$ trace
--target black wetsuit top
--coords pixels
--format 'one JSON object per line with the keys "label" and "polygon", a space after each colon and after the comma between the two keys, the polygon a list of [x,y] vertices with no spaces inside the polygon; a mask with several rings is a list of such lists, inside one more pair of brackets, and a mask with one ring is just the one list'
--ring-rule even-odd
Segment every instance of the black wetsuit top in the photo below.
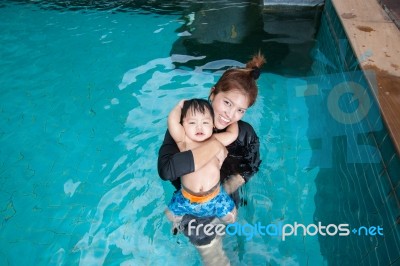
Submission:
{"label": "black wetsuit top", "polygon": [[[246,182],[258,171],[261,162],[259,152],[259,140],[252,126],[246,122],[242,121],[238,121],[239,132],[238,137],[233,143],[226,147],[228,151],[228,155],[221,168],[221,177],[220,175],[221,184],[228,176],[235,174],[240,174]],[[191,150],[181,152],[167,129],[162,146],[160,147],[158,159],[158,172],[160,177],[164,180],[170,180],[177,190],[181,188],[180,179],[181,176],[194,172],[194,158]],[[215,237],[201,236],[196,238],[193,233],[189,238],[191,242],[197,245],[202,245],[207,244]],[[191,218],[183,219],[183,223],[188,222],[188,219],[196,218],[201,223],[205,224],[210,222],[210,219],[204,219],[188,216]],[[239,195],[237,190],[232,196],[237,206],[239,202]]]}

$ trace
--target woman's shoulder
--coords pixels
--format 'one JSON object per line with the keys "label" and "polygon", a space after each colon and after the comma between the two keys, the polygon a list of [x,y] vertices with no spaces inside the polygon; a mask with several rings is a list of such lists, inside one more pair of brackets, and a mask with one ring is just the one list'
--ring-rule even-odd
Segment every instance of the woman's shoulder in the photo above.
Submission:
{"label": "woman's shoulder", "polygon": [[253,126],[246,122],[241,120],[240,121],[239,119],[238,124],[240,131],[242,131],[253,134],[257,134],[256,133],[254,130]]}
{"label": "woman's shoulder", "polygon": [[240,120],[238,122],[239,131],[238,140],[245,143],[251,142],[259,139],[253,127],[247,122]]}

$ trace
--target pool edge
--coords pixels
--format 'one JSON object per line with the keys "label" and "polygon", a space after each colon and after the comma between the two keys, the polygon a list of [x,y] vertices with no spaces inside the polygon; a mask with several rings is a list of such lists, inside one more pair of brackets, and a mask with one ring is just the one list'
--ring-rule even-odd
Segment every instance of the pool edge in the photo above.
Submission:
{"label": "pool edge", "polygon": [[360,66],[363,71],[374,71],[376,75],[376,80],[366,75],[372,89],[376,92],[382,115],[398,155],[400,155],[400,117],[395,114],[400,114],[400,48],[396,47],[400,41],[400,31],[376,0],[357,0],[351,1],[335,0],[331,0],[334,7],[342,24],[348,39],[357,58]]}

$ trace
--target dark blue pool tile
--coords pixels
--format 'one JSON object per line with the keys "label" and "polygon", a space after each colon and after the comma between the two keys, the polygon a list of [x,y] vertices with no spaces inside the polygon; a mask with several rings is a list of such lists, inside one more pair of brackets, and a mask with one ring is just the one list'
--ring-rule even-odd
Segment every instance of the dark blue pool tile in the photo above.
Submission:
{"label": "dark blue pool tile", "polygon": [[396,224],[396,220],[397,220],[400,214],[400,210],[394,191],[390,191],[388,195],[385,199],[385,201],[380,210],[379,210],[383,220],[384,230],[388,230],[384,228],[391,228]]}
{"label": "dark blue pool tile", "polygon": [[365,87],[366,81],[365,77],[363,72],[358,70],[358,69],[358,66],[356,66],[354,70],[356,70],[358,71],[353,71],[349,72],[350,77],[351,75],[351,80],[356,83],[362,86],[363,87]]}
{"label": "dark blue pool tile", "polygon": [[390,245],[386,239],[387,238],[381,237],[379,237],[379,242],[377,246],[372,249],[369,257],[371,257],[372,261],[376,261],[376,263],[371,265],[389,265],[390,260],[388,256],[387,257],[388,252],[388,248]]}
{"label": "dark blue pool tile", "polygon": [[342,247],[342,243],[339,243],[339,244],[343,250],[344,253],[345,251],[351,258],[352,259],[343,262],[339,264],[339,263],[336,265],[351,265],[351,264],[355,265],[360,264],[369,265],[367,264],[366,264],[367,258],[363,255],[368,253],[368,249],[369,249],[368,245],[367,238],[366,236],[361,236],[350,234],[352,235],[348,236],[346,240],[349,239],[351,244],[352,248],[350,252],[346,251],[346,247]]}
{"label": "dark blue pool tile", "polygon": [[[377,256],[382,257],[386,257],[389,261],[391,256],[388,254],[393,253],[393,252],[394,251],[388,248],[393,248],[397,249],[398,241],[398,236],[396,236],[397,232],[393,231],[393,220],[385,219],[387,220],[384,219],[382,224],[378,225],[383,228],[383,237],[379,237],[379,248],[376,253]],[[382,243],[387,243],[387,245],[382,251]],[[384,265],[390,265],[388,264],[381,264]]]}
{"label": "dark blue pool tile", "polygon": [[364,254],[368,254],[370,249],[372,249],[374,244],[375,244],[376,247],[376,243],[371,243],[370,238],[370,237],[364,235],[360,235],[358,240],[359,250],[361,250],[358,255],[360,258],[360,260],[363,260],[364,258]]}
{"label": "dark blue pool tile", "polygon": [[336,32],[338,29],[338,25],[339,27],[340,22],[335,12],[330,10],[327,15],[329,18],[334,31]]}
{"label": "dark blue pool tile", "polygon": [[378,212],[379,212],[383,205],[385,201],[384,200],[379,193],[381,193],[380,192],[377,187],[378,186],[372,186],[374,187],[370,187],[371,194],[374,193],[374,195],[375,196],[371,197],[371,201],[367,203],[374,206]]}
{"label": "dark blue pool tile", "polygon": [[397,223],[396,222],[397,217],[400,217],[400,205],[399,198],[397,197],[395,189],[393,189],[390,194],[388,198],[387,197],[387,202],[386,202],[391,215],[392,215],[393,219],[393,224]]}
{"label": "dark blue pool tile", "polygon": [[379,263],[378,259],[375,254],[375,251],[371,252],[369,252],[367,256],[366,254],[366,257],[364,257],[362,262],[354,264],[355,265],[363,265],[372,266],[379,265]]}
{"label": "dark blue pool tile", "polygon": [[[369,88],[368,95],[368,96],[371,102],[370,103],[370,108],[368,111],[368,116],[371,122],[373,127],[371,128],[375,131],[380,130],[384,127],[383,124],[382,116],[380,112],[380,105],[375,96],[375,92],[370,89]],[[370,85],[365,85],[368,86]]]}
{"label": "dark blue pool tile", "polygon": [[[378,147],[377,144],[375,137],[374,132],[367,132],[363,134],[359,134],[358,138],[357,139],[357,143],[360,145],[367,145],[368,149],[368,156],[372,157],[368,161],[373,163],[373,165],[378,164],[382,164],[377,162],[381,162],[381,152]],[[381,172],[380,170],[379,173]]]}
{"label": "dark blue pool tile", "polygon": [[[384,123],[380,114],[380,111],[378,110],[374,111],[371,111],[371,113],[374,112],[376,113],[376,116],[374,117],[369,117],[370,122],[372,126],[372,131],[377,132],[382,131],[382,130],[384,127]],[[384,132],[387,133],[386,129]],[[379,109],[379,107],[375,107],[378,109]]]}
{"label": "dark blue pool tile", "polygon": [[384,171],[381,176],[380,178],[381,182],[380,183],[387,197],[389,196],[389,195],[392,191],[394,187],[394,185],[391,181],[390,177],[386,171]]}
{"label": "dark blue pool tile", "polygon": [[370,175],[373,177],[378,178],[384,170],[384,166],[383,163],[380,162],[380,163],[369,164],[368,167],[369,169],[370,167],[371,171],[369,174]]}
{"label": "dark blue pool tile", "polygon": [[371,165],[374,166],[380,166],[375,168],[381,169],[377,171],[380,173],[384,167],[384,165],[382,161],[382,157],[381,152],[377,146],[376,147],[376,143],[375,145],[370,145],[375,148],[374,149],[371,154],[372,154],[373,158],[378,161],[376,161]]}
{"label": "dark blue pool tile", "polygon": [[380,131],[375,133],[376,141],[376,142],[378,145],[379,149],[381,149],[383,153],[383,148],[382,146],[383,146],[385,141],[387,142],[388,138],[390,141],[390,137],[386,130],[382,130]]}
{"label": "dark blue pool tile", "polygon": [[378,210],[377,208],[374,213],[370,212],[368,215],[368,217],[369,225],[378,226],[378,225],[382,225],[382,217],[379,215]]}
{"label": "dark blue pool tile", "polygon": [[377,214],[384,201],[383,200],[379,195],[375,194],[373,194],[374,190],[369,188],[365,189],[362,193],[360,193],[363,204],[361,205],[366,215],[368,222],[376,221],[380,221],[380,216],[377,216]]}
{"label": "dark blue pool tile", "polygon": [[377,179],[376,178],[382,173],[376,170],[378,169],[373,168],[373,164],[363,163],[365,164],[359,164],[359,168],[362,168],[358,170],[357,169],[358,173],[356,174],[360,175],[362,173],[365,177],[366,180],[365,181],[368,187],[371,183],[371,182],[375,183],[377,182],[373,182]]}
{"label": "dark blue pool tile", "polygon": [[397,153],[394,153],[392,157],[387,165],[387,171],[389,175],[393,185],[398,184],[400,181],[400,161],[399,157]]}
{"label": "dark blue pool tile", "polygon": [[[357,64],[359,63],[353,60],[353,63],[349,64],[348,72],[349,71],[358,71],[359,69]],[[354,57],[354,54],[353,55]]]}
{"label": "dark blue pool tile", "polygon": [[350,42],[348,42],[347,38],[342,42],[347,43],[345,51],[345,62],[346,70],[349,71],[355,71],[357,68],[357,60],[355,56],[352,48],[350,44]]}
{"label": "dark blue pool tile", "polygon": [[[383,131],[385,133],[387,133],[386,129],[384,130],[384,124],[381,116],[380,113],[379,105],[374,102],[373,102],[372,103],[369,111],[367,115],[367,118],[369,122],[370,126],[370,131],[373,132],[379,132]],[[375,101],[373,100],[373,96],[370,97],[371,101]],[[381,135],[384,133],[380,133]]]}
{"label": "dark blue pool tile", "polygon": [[384,129],[377,131],[373,131],[372,133],[375,139],[378,146],[380,146],[380,145],[386,137],[388,133],[387,132],[385,129]]}
{"label": "dark blue pool tile", "polygon": [[328,28],[333,27],[334,29],[336,24],[337,26],[338,21],[337,17],[335,13],[331,8],[327,8],[326,11],[326,16],[327,22],[330,27]]}
{"label": "dark blue pool tile", "polygon": [[361,144],[365,144],[373,146],[376,146],[375,140],[373,134],[369,132],[365,132],[358,135],[357,139],[357,143]]}
{"label": "dark blue pool tile", "polygon": [[388,184],[387,179],[385,174],[378,176],[371,172],[366,172],[366,173],[368,177],[368,188],[372,196],[372,202],[368,204],[374,204],[378,209],[380,211],[382,207],[386,202],[386,199],[390,190],[390,186],[388,186]]}
{"label": "dark blue pool tile", "polygon": [[388,164],[393,156],[396,152],[395,152],[392,140],[390,136],[388,134],[382,141],[380,144],[378,142],[378,146],[381,151],[382,158],[385,165],[389,165]]}
{"label": "dark blue pool tile", "polygon": [[[389,261],[389,263],[384,265],[393,265],[390,263],[392,263],[397,260],[399,256],[400,244],[400,229],[398,225],[394,224],[393,223],[392,227],[384,228],[383,232],[384,236],[384,238],[380,241],[388,243],[386,247],[386,252],[384,256],[384,257],[388,257]],[[380,251],[382,250],[377,250]]]}

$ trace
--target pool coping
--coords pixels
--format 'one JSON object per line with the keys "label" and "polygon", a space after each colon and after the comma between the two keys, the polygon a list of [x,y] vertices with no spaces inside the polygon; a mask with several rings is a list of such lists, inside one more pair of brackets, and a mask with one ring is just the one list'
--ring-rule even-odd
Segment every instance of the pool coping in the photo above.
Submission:
{"label": "pool coping", "polygon": [[341,22],[354,52],[358,59],[360,68],[367,73],[367,71],[374,71],[374,77],[368,74],[365,75],[373,91],[380,106],[382,116],[398,155],[400,155],[400,44],[400,31],[392,20],[380,5],[377,0],[331,0]]}

